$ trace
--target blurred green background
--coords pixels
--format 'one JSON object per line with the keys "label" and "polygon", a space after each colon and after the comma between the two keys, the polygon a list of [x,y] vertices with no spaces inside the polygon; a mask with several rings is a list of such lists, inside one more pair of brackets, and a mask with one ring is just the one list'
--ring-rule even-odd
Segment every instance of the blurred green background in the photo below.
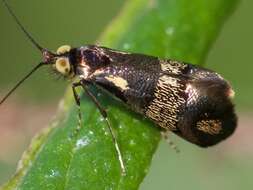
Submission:
{"label": "blurred green background", "polygon": [[[238,8],[227,22],[208,56],[205,66],[218,72],[231,82],[236,93],[235,103],[239,114],[239,126],[234,136],[217,147],[204,150],[183,141],[177,137],[171,136],[181,151],[179,155],[163,141],[155,156],[149,173],[141,186],[142,190],[161,189],[243,189],[253,189],[253,183],[251,179],[253,173],[253,149],[251,144],[252,122],[253,94],[251,73],[253,68],[251,61],[251,55],[253,40],[253,25],[249,23],[253,15],[252,11],[253,1],[246,0],[241,2]],[[89,43],[94,43],[105,27],[119,11],[124,2],[123,0],[109,0],[105,1],[97,0],[88,0],[84,2],[80,0],[62,2],[58,0],[30,1],[32,0],[18,1],[12,0],[11,4],[16,13],[26,27],[42,45],[55,51],[59,45],[68,44],[78,46]],[[7,180],[15,170],[17,162],[33,135],[42,127],[46,125],[53,116],[60,98],[63,94],[68,81],[58,80],[46,69],[41,69],[16,92],[0,109],[0,184]],[[1,96],[36,63],[40,60],[40,54],[23,35],[0,3],[0,21],[1,25],[0,36],[0,92]]]}

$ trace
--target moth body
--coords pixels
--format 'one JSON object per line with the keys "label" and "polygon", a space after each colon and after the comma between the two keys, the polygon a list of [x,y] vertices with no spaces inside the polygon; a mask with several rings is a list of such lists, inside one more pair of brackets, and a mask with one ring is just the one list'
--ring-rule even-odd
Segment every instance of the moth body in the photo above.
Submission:
{"label": "moth body", "polygon": [[216,144],[231,135],[235,131],[237,120],[234,111],[234,107],[231,101],[233,95],[233,91],[229,83],[218,74],[216,72],[189,64],[172,60],[160,59],[156,57],[133,53],[127,53],[93,45],[89,45],[83,47],[70,49],[67,55],[71,68],[71,76],[76,76],[88,83],[97,85],[106,90],[122,101],[135,112],[137,112],[150,119],[161,128],[172,131],[179,136],[192,143],[205,147]]}

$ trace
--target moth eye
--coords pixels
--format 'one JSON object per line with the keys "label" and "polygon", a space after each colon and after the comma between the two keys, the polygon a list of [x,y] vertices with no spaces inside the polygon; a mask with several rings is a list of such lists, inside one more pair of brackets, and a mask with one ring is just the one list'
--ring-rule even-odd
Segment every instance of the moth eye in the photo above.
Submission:
{"label": "moth eye", "polygon": [[60,46],[57,50],[57,54],[59,55],[69,52],[71,50],[71,46],[67,45],[62,45],[64,46]]}
{"label": "moth eye", "polygon": [[58,58],[55,63],[56,70],[62,74],[64,75],[68,75],[70,73],[71,67],[70,69],[70,64],[68,58]]}

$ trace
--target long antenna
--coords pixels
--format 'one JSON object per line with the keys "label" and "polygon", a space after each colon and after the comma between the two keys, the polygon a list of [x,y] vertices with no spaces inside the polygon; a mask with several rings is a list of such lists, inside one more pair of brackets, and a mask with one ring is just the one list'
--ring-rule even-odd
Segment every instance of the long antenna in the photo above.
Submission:
{"label": "long antenna", "polygon": [[43,62],[42,62],[37,65],[24,77],[8,92],[0,102],[0,105],[15,91],[24,81],[32,75],[32,73],[33,73],[39,68],[43,65],[47,64]]}
{"label": "long antenna", "polygon": [[39,49],[42,53],[45,49],[38,44],[39,43],[35,41],[35,40],[24,27],[19,20],[12,10],[8,3],[4,0],[2,0],[5,6],[10,14],[14,19],[15,21],[23,32],[24,32],[26,36],[36,47],[38,49]]}

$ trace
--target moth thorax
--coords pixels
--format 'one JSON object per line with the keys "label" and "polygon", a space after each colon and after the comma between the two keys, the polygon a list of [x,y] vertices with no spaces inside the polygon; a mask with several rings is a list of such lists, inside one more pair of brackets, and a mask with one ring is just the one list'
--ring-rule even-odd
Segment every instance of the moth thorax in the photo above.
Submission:
{"label": "moth thorax", "polygon": [[77,66],[76,71],[76,76],[77,74],[80,78],[84,79],[88,79],[90,77],[91,73],[90,68],[89,66],[84,64],[84,62],[83,62]]}

